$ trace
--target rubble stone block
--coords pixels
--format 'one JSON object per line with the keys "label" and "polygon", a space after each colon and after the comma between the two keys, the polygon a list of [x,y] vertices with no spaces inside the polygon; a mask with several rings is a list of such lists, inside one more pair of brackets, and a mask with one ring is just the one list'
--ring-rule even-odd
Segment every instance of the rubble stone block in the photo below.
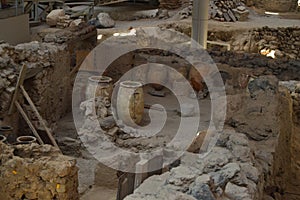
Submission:
{"label": "rubble stone block", "polygon": [[46,23],[50,26],[56,26],[57,23],[59,19],[59,17],[61,17],[65,15],[65,13],[63,9],[55,9],[57,10],[53,10],[47,15],[46,19]]}
{"label": "rubble stone block", "polygon": [[98,23],[100,24],[96,24],[96,27],[101,28],[111,28],[115,26],[115,21],[110,17],[108,13],[100,13],[97,15]]}

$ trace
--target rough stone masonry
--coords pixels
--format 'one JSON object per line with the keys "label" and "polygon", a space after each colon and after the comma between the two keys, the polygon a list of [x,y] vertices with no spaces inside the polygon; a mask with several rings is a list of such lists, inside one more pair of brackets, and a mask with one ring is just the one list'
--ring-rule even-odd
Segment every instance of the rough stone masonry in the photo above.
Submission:
{"label": "rough stone masonry", "polygon": [[21,199],[28,199],[32,200],[36,199],[51,200],[55,199],[66,200],[75,200],[79,199],[77,190],[78,184],[78,170],[76,166],[76,160],[72,158],[63,155],[55,148],[49,145],[37,145],[39,144],[23,145],[9,146],[0,142],[0,175],[1,173],[0,182],[0,199],[10,200]]}

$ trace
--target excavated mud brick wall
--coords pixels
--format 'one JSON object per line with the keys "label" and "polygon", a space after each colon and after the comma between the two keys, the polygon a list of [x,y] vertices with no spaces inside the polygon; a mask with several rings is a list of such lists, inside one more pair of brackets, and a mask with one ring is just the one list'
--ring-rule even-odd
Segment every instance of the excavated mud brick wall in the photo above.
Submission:
{"label": "excavated mud brick wall", "polygon": [[23,199],[34,200],[38,199],[49,200],[57,199],[64,200],[78,200],[79,198],[77,190],[78,182],[78,170],[76,166],[76,160],[72,158],[63,155],[55,148],[49,145],[36,145],[38,144],[9,146],[0,142],[0,175],[1,173],[0,182],[0,199],[10,200]]}
{"label": "excavated mud brick wall", "polygon": [[[7,125],[10,121],[15,129],[17,129],[18,122],[11,122],[19,120],[4,119],[9,117],[7,114],[16,85],[18,76],[23,65],[27,66],[26,80],[24,82],[24,86],[29,95],[43,118],[47,121],[49,126],[54,126],[57,121],[71,109],[72,86],[76,73],[71,75],[72,70],[96,44],[96,30],[90,26],[74,31],[59,30],[55,32],[45,31],[35,36],[40,42],[35,41],[33,42],[12,46],[8,44],[0,44],[0,98],[0,122]],[[23,106],[29,117],[39,129],[40,124],[29,106],[23,98],[19,98],[21,103],[25,102]],[[77,55],[78,51],[80,55]]]}
{"label": "excavated mud brick wall", "polygon": [[256,7],[264,9],[268,11],[279,12],[286,12],[295,10],[297,5],[297,0],[252,0],[252,1]]}
{"label": "excavated mud brick wall", "polygon": [[[12,46],[5,44],[0,45],[2,50],[1,52],[2,60],[0,72],[1,72],[0,85],[1,94],[0,95],[1,100],[0,118],[4,119],[9,116],[7,114],[15,89],[18,76],[23,65],[27,66],[26,80],[24,82],[24,86],[40,113],[47,122],[51,123],[55,122],[67,112],[68,104],[71,100],[70,94],[71,85],[69,76],[70,72],[69,54],[64,45],[59,46],[57,45],[34,42],[30,42],[32,43],[20,44],[16,46]],[[28,104],[24,104],[24,109],[27,110],[30,119],[34,121],[38,121],[32,111]],[[20,103],[25,102],[24,101],[20,94]]]}
{"label": "excavated mud brick wall", "polygon": [[281,88],[281,92],[284,98],[282,99],[286,109],[281,111],[282,112],[281,129],[280,141],[282,141],[281,145],[277,147],[275,156],[279,159],[275,159],[276,163],[277,162],[275,170],[276,173],[274,177],[274,184],[278,187],[277,190],[282,192],[282,199],[299,199],[299,192],[300,186],[299,181],[300,181],[299,158],[300,139],[299,136],[299,108],[300,94],[300,82],[296,81],[286,81],[280,82]]}

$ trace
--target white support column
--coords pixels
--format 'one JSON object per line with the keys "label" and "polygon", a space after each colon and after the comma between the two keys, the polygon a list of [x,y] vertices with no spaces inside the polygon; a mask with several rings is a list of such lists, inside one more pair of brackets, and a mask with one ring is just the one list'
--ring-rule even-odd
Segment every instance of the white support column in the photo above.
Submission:
{"label": "white support column", "polygon": [[208,29],[209,9],[209,4],[210,0],[194,0],[193,3],[193,11],[192,34],[192,38],[196,41],[206,49],[207,47],[207,35]]}

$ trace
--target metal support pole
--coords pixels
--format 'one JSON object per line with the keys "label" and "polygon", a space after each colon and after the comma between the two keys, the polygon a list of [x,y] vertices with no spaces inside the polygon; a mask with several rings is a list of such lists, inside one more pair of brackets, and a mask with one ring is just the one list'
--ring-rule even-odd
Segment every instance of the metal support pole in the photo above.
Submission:
{"label": "metal support pole", "polygon": [[208,28],[209,8],[209,4],[210,0],[194,0],[193,3],[193,17],[192,38],[195,40],[206,49],[207,47],[207,36]]}
{"label": "metal support pole", "polygon": [[199,16],[199,9],[200,11],[199,6],[200,8],[199,4],[199,0],[193,0],[193,4],[192,19],[192,39],[196,41],[197,42],[199,42],[198,38],[199,34],[199,28],[198,24]]}

